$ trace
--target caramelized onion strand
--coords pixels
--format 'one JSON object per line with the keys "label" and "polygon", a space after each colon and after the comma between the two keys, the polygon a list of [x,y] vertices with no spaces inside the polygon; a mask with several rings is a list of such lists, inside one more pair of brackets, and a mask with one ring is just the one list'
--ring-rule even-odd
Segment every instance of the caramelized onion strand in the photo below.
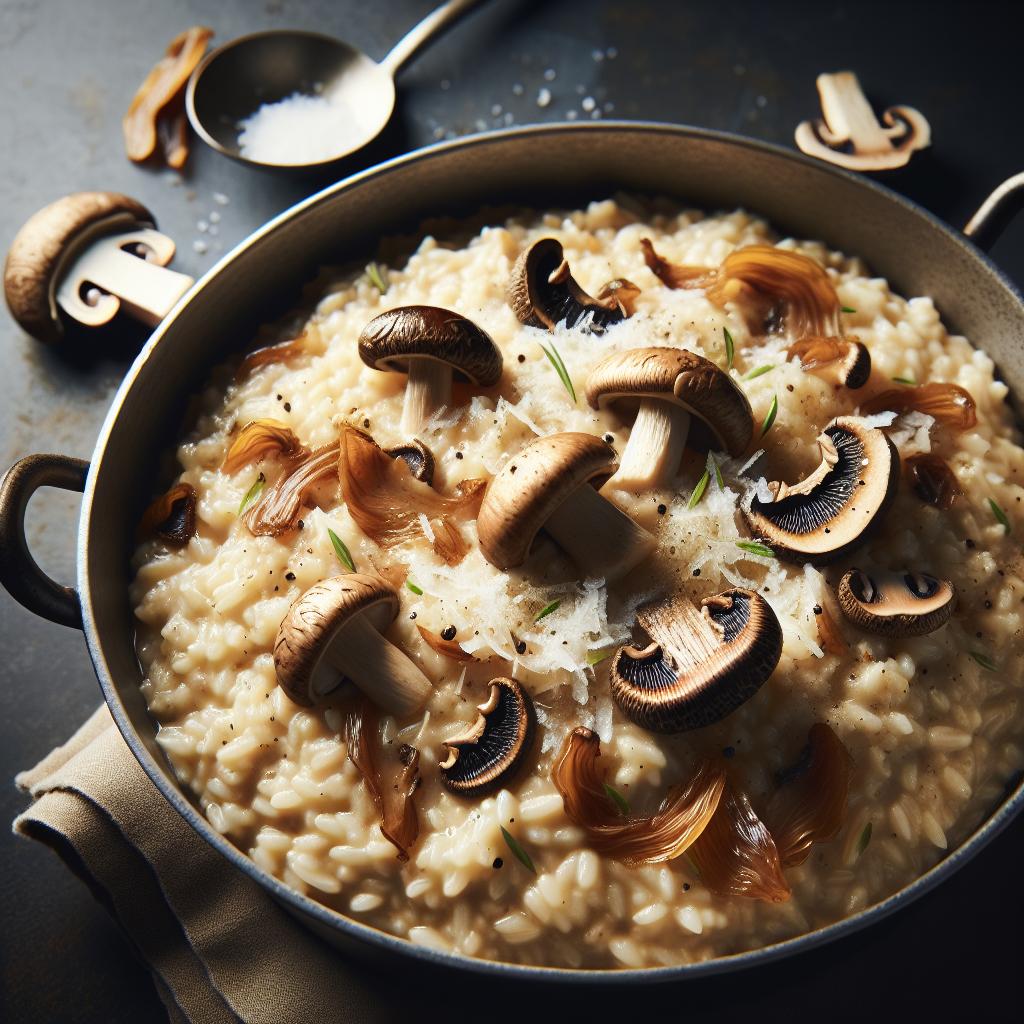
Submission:
{"label": "caramelized onion strand", "polygon": [[242,514],[242,521],[254,536],[277,536],[295,527],[302,512],[308,492],[316,484],[333,476],[336,468],[339,445],[334,443],[315,450],[291,467],[273,484],[265,489],[259,499]]}
{"label": "caramelized onion strand", "polygon": [[305,458],[309,453],[289,426],[279,421],[267,418],[251,421],[243,428],[231,443],[222,465],[222,470],[227,473],[233,473],[245,466],[275,453],[279,453],[286,458]]}

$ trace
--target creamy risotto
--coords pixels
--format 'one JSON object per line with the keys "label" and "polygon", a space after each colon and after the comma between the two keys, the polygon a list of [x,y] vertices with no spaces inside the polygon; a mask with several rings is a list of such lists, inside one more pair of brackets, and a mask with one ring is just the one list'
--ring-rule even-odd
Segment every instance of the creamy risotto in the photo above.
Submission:
{"label": "creamy risotto", "polygon": [[[945,329],[929,297],[901,298],[862,264],[813,241],[779,240],[766,223],[742,211],[711,216],[621,200],[486,228],[464,245],[425,237],[407,262],[320,280],[316,306],[259,339],[262,346],[301,338],[221,374],[202,395],[199,419],[178,449],[179,487],[147,520],[159,532],[138,547],[133,591],[145,693],[164,751],[214,827],[285,883],[352,918],[430,948],[516,963],[579,967],[651,967],[699,961],[773,943],[856,913],[905,886],[967,837],[1022,766],[1021,567],[1010,530],[1020,522],[1024,452],[990,358]],[[660,386],[596,381],[632,349],[657,349],[671,370]],[[418,330],[477,360],[459,371],[401,349]],[[714,412],[678,391],[693,366],[713,377]],[[424,312],[373,319],[403,306],[442,307],[459,317]],[[531,442],[568,460],[541,470]],[[395,490],[378,502],[363,469]]]}

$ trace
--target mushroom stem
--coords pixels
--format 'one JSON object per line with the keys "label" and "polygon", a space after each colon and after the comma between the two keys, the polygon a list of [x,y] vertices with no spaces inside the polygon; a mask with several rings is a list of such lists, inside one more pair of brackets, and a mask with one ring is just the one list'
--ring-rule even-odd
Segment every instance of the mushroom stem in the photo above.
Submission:
{"label": "mushroom stem", "polygon": [[439,360],[427,358],[410,358],[407,384],[405,393],[401,426],[402,432],[414,435],[424,429],[427,422],[436,411],[450,402],[452,370],[450,366]]}
{"label": "mushroom stem", "polygon": [[433,688],[429,680],[403,652],[379,633],[365,615],[358,615],[345,627],[327,654],[330,664],[340,673],[350,679],[381,709],[398,717],[410,715],[420,709],[431,695]]}
{"label": "mushroom stem", "polygon": [[609,583],[625,575],[652,552],[656,539],[589,485],[578,487],[547,519],[545,528],[588,578],[605,578]]}
{"label": "mushroom stem", "polygon": [[639,409],[617,471],[609,482],[611,486],[626,489],[664,486],[670,482],[678,470],[688,435],[690,415],[685,409],[673,403],[654,398],[645,398],[640,401]]}

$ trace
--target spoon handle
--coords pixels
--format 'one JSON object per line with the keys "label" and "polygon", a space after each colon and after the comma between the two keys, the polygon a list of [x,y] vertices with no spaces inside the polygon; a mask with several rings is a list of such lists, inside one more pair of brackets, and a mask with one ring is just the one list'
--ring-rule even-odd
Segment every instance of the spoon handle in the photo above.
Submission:
{"label": "spoon handle", "polygon": [[448,0],[428,15],[404,36],[380,62],[381,66],[393,77],[426,45],[481,2],[481,0]]}

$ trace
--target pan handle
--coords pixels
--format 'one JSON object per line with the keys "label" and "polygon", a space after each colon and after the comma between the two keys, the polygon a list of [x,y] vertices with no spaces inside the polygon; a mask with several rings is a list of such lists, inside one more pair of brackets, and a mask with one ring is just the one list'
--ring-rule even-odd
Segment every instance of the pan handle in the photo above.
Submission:
{"label": "pan handle", "polygon": [[58,454],[36,454],[21,459],[0,479],[0,583],[15,600],[34,613],[59,624],[82,629],[82,618],[78,593],[72,588],[60,585],[48,577],[34,560],[29,550],[25,533],[25,515],[30,498],[41,487],[50,486],[80,493],[84,491],[89,464],[80,459]]}
{"label": "pan handle", "polygon": [[1007,179],[992,192],[972,217],[964,229],[964,233],[982,249],[987,250],[995,243],[1004,230],[1018,213],[1024,208],[1024,171]]}

